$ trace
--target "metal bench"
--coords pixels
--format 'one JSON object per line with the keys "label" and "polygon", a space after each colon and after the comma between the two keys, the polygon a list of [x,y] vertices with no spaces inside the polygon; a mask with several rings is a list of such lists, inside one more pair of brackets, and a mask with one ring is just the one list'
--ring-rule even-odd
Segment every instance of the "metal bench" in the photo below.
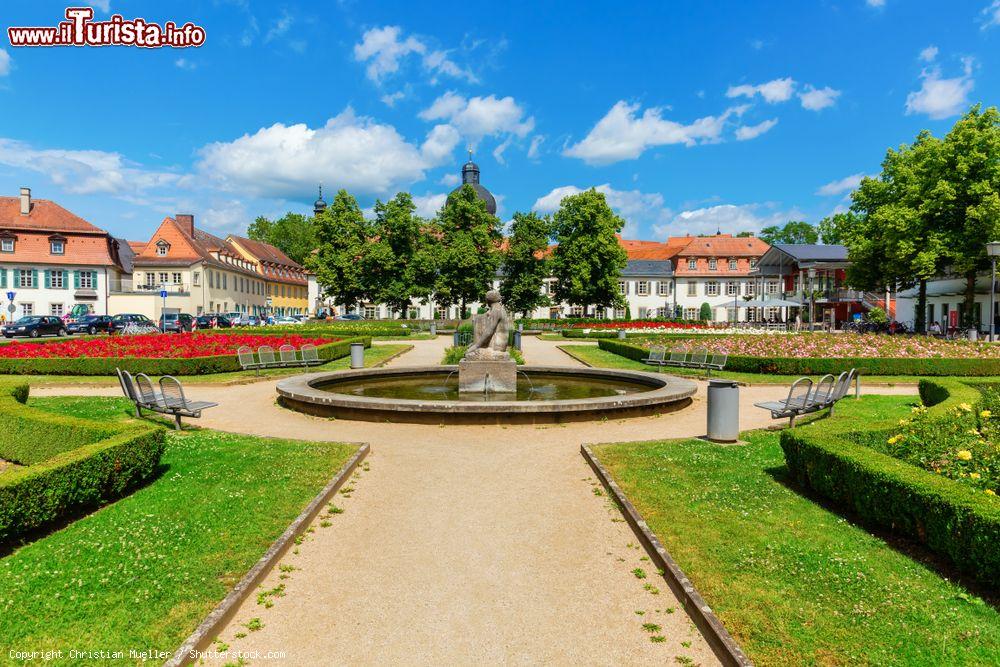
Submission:
{"label": "metal bench", "polygon": [[708,350],[703,347],[694,349],[687,361],[682,365],[687,368],[704,368],[708,357]]}
{"label": "metal bench", "polygon": [[161,396],[165,405],[165,412],[173,415],[175,419],[175,430],[181,430],[181,417],[200,418],[202,410],[218,406],[218,403],[206,401],[188,401],[184,394],[182,386],[178,380],[171,376],[162,376],[159,381],[161,392]]}
{"label": "metal bench", "polygon": [[725,367],[728,360],[728,353],[712,353],[711,357],[705,366],[710,376],[712,370],[722,371]]}
{"label": "metal bench", "polygon": [[205,401],[188,401],[178,380],[170,376],[163,376],[159,381],[160,391],[156,389],[152,381],[146,374],[140,373],[133,378],[127,371],[116,369],[124,395],[135,404],[136,417],[142,418],[142,408],[158,413],[174,416],[176,430],[181,430],[181,417],[200,418],[202,410],[217,406],[217,403]]}
{"label": "metal bench", "polygon": [[242,370],[255,370],[258,376],[260,370],[263,366],[255,357],[253,350],[247,346],[242,346],[238,349],[237,354],[238,360],[241,366]]}
{"label": "metal bench", "polygon": [[825,375],[815,386],[810,378],[800,378],[792,384],[787,398],[783,400],[759,403],[755,403],[755,407],[770,410],[773,419],[789,417],[789,427],[794,426],[796,417],[829,408],[829,414],[833,414],[835,404],[845,396],[852,382],[857,382],[858,375],[855,368],[842,373],[836,378],[831,374]]}
{"label": "metal bench", "polygon": [[270,346],[265,346],[258,347],[258,357],[260,365],[260,368],[275,368],[281,366],[275,356],[274,349]]}
{"label": "metal bench", "polygon": [[302,365],[297,355],[296,350],[294,347],[288,344],[284,344],[279,347],[279,366],[284,367],[289,367]]}
{"label": "metal bench", "polygon": [[305,366],[321,365],[325,362],[318,356],[318,348],[312,344],[304,344],[301,349],[302,361]]}
{"label": "metal bench", "polygon": [[783,400],[755,403],[756,407],[769,410],[773,419],[789,418],[789,427],[794,426],[795,418],[804,413],[809,403],[813,383],[810,378],[803,377],[795,381],[791,386],[787,397]]}
{"label": "metal bench", "polygon": [[687,349],[682,347],[672,348],[669,358],[663,362],[663,365],[676,366],[684,366],[687,359]]}
{"label": "metal bench", "polygon": [[660,366],[664,365],[666,349],[659,345],[658,347],[652,347],[647,358],[643,359],[643,363],[650,365]]}

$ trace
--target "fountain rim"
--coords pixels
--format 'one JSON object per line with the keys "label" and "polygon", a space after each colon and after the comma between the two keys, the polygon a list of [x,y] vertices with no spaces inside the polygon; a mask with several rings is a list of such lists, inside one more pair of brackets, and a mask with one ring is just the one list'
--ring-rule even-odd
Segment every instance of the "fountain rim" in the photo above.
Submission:
{"label": "fountain rim", "polygon": [[279,381],[276,386],[279,397],[292,404],[303,404],[319,408],[344,409],[361,412],[394,413],[420,413],[428,415],[476,415],[483,416],[584,414],[635,408],[645,408],[676,403],[689,398],[697,392],[697,384],[691,380],[669,375],[641,371],[557,366],[518,366],[518,372],[586,378],[625,381],[647,386],[649,390],[630,394],[578,399],[527,401],[443,401],[412,399],[391,399],[341,394],[317,388],[318,385],[368,378],[412,377],[422,375],[446,375],[458,369],[457,365],[426,366],[364,369],[302,374]]}

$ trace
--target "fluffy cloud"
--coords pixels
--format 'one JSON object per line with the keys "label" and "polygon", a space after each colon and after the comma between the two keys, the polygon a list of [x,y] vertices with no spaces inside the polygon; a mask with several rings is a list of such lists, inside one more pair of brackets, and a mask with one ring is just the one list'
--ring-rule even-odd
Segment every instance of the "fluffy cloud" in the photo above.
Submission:
{"label": "fluffy cloud", "polygon": [[461,181],[460,176],[454,173],[449,172],[443,175],[439,181],[440,184],[450,187],[454,187],[458,185]]}
{"label": "fluffy cloud", "polygon": [[4,50],[0,48],[0,76],[5,76],[9,74],[11,67],[11,59],[9,54]]}
{"label": "fluffy cloud", "polygon": [[416,214],[422,217],[429,218],[434,217],[444,204],[448,194],[440,194],[427,194],[420,196],[413,196],[413,201],[416,207]]}
{"label": "fluffy cloud", "polygon": [[803,92],[799,93],[800,102],[803,108],[813,111],[818,111],[833,105],[842,92],[828,87],[818,89],[808,84]]}
{"label": "fluffy cloud", "polygon": [[289,125],[278,123],[230,141],[209,144],[200,150],[199,170],[214,180],[224,189],[269,197],[297,197],[312,191],[317,182],[366,194],[384,194],[423,179],[425,170],[442,161],[458,139],[451,129],[441,126],[432,129],[423,145],[419,147],[406,141],[391,125],[381,124],[369,118],[359,117],[349,107],[321,127],[314,129],[303,124]]}
{"label": "fluffy cloud", "polygon": [[528,159],[538,159],[540,152],[540,148],[545,139],[545,135],[533,135],[527,154]]}
{"label": "fluffy cloud", "polygon": [[774,80],[756,85],[745,84],[737,86],[730,86],[725,95],[730,98],[739,97],[753,98],[758,94],[768,103],[776,103],[788,101],[792,97],[796,84],[792,78],[788,77]]}
{"label": "fluffy cloud", "polygon": [[366,72],[369,79],[376,83],[380,83],[386,78],[398,72],[402,61],[413,55],[419,57],[423,68],[435,78],[440,74],[476,83],[477,78],[469,69],[461,67],[449,58],[447,51],[433,49],[423,40],[413,35],[403,38],[401,28],[397,26],[385,26],[380,28],[372,28],[364,33],[361,41],[354,46],[353,53],[358,62],[367,63]]}
{"label": "fluffy cloud", "polygon": [[882,8],[886,5],[886,0],[866,0],[866,4],[870,7],[877,8]]}
{"label": "fluffy cloud", "polygon": [[[665,205],[663,196],[658,193],[645,193],[638,190],[616,190],[608,184],[594,186],[597,191],[604,194],[609,205],[614,211],[625,219],[626,227],[622,233],[627,236],[636,232],[640,223],[652,223],[663,222],[669,219],[672,213]],[[541,213],[550,213],[556,211],[563,198],[583,192],[583,188],[570,185],[555,188],[535,201],[532,209]]]}
{"label": "fluffy cloud", "polygon": [[742,126],[738,127],[735,133],[736,139],[740,141],[751,140],[767,132],[774,127],[778,123],[778,119],[774,119],[766,120],[758,124],[751,126]]}
{"label": "fluffy cloud", "polygon": [[825,184],[816,191],[816,195],[827,196],[835,196],[844,194],[857,188],[863,178],[869,175],[862,173],[857,173],[845,177]]}
{"label": "fluffy cloud", "polygon": [[930,62],[934,61],[939,51],[938,47],[931,45],[921,51],[919,56],[920,60],[926,62]]}
{"label": "fluffy cloud", "polygon": [[526,115],[525,110],[510,96],[499,98],[495,96],[466,98],[459,94],[449,91],[437,98],[430,107],[420,112],[419,117],[426,121],[444,120],[451,124],[464,136],[477,140],[485,136],[497,136],[508,134],[523,138],[534,129],[534,118]]}
{"label": "fluffy cloud", "polygon": [[926,67],[921,73],[921,88],[908,94],[905,107],[907,114],[924,114],[933,119],[942,119],[961,114],[969,104],[968,95],[974,89],[973,68],[973,59],[963,58],[963,74],[953,78],[942,78],[940,66]]}
{"label": "fluffy cloud", "polygon": [[982,21],[981,29],[985,30],[991,27],[1000,26],[1000,0],[993,0],[990,5],[989,5],[982,10],[981,14],[983,18]]}
{"label": "fluffy cloud", "polygon": [[177,58],[174,63],[177,68],[185,70],[193,70],[197,68],[197,63],[194,62],[182,57],[183,58]]}
{"label": "fluffy cloud", "polygon": [[687,125],[662,118],[663,109],[654,107],[646,109],[639,117],[640,105],[619,101],[608,112],[580,142],[565,149],[564,155],[581,159],[592,165],[607,164],[638,157],[649,148],[663,145],[682,144],[686,146],[719,141],[726,123],[732,116],[740,116],[748,107],[742,106],[729,108],[720,115],[700,118]]}
{"label": "fluffy cloud", "polygon": [[153,188],[171,186],[185,186],[190,184],[190,178],[171,173],[150,171],[127,161],[121,154],[95,150],[37,149],[24,142],[0,137],[0,164],[34,171],[46,175],[53,183],[74,194],[134,195]]}
{"label": "fluffy cloud", "polygon": [[775,224],[782,224],[790,219],[801,218],[799,211],[781,211],[773,204],[761,204],[753,203],[742,205],[725,204],[691,210],[682,211],[666,223],[652,226],[656,237],[664,239],[670,236],[689,234],[713,234],[717,231],[734,234],[743,231],[759,232],[763,227]]}

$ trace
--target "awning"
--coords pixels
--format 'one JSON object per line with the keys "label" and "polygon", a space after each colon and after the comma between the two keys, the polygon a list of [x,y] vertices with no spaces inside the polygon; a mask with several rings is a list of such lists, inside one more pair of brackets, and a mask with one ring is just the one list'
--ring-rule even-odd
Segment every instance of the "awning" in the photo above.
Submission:
{"label": "awning", "polygon": [[[927,297],[955,296],[964,297],[967,281],[963,278],[928,280],[927,287]],[[988,295],[990,291],[990,278],[987,274],[977,278],[975,286],[975,293],[981,295]],[[899,298],[917,299],[919,292],[919,287],[912,287],[898,293]]]}
{"label": "awning", "polygon": [[92,289],[77,289],[74,294],[74,298],[77,300],[82,300],[86,301],[89,300],[96,301],[98,297],[97,292]]}

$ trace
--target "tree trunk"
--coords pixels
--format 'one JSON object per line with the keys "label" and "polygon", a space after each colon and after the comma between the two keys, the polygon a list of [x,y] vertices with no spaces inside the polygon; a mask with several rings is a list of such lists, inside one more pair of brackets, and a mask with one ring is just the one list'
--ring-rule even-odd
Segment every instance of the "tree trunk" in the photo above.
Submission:
{"label": "tree trunk", "polygon": [[915,316],[914,328],[916,333],[922,334],[926,333],[927,293],[927,283],[926,279],[921,279],[919,283],[918,295]]}
{"label": "tree trunk", "polygon": [[966,282],[966,287],[964,296],[962,326],[966,328],[978,328],[978,324],[975,320],[975,286],[977,275],[975,270],[971,270],[965,274]]}
{"label": "tree trunk", "polygon": [[464,296],[461,301],[459,319],[464,321],[466,314],[466,301]]}

